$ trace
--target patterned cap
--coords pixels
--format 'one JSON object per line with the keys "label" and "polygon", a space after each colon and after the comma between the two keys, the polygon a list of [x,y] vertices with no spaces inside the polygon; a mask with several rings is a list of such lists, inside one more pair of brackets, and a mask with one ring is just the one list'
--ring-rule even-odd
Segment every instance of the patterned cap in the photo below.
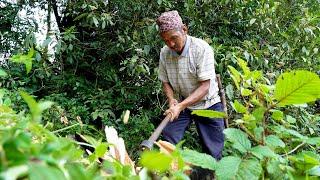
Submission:
{"label": "patterned cap", "polygon": [[181,28],[183,25],[182,20],[180,16],[176,10],[172,11],[170,11],[162,13],[158,18],[157,21],[156,21],[160,29],[160,32],[163,32],[171,30],[177,28]]}

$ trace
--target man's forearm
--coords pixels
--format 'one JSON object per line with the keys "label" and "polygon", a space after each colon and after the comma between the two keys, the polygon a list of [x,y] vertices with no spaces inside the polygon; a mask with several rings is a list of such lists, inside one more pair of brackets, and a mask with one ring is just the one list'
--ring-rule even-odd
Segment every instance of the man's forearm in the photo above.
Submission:
{"label": "man's forearm", "polygon": [[163,85],[163,90],[165,94],[166,95],[169,102],[174,99],[174,95],[173,90],[171,86],[168,82],[164,82],[162,83]]}
{"label": "man's forearm", "polygon": [[184,109],[200,101],[204,96],[208,94],[209,89],[210,85],[210,80],[208,80],[200,82],[200,86],[189,96],[177,105],[181,106],[181,109]]}

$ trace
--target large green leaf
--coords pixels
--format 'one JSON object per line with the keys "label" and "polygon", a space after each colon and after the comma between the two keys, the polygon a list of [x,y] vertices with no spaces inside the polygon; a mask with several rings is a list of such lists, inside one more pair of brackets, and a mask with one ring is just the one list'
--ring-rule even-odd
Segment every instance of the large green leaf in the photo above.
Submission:
{"label": "large green leaf", "polygon": [[193,165],[212,170],[214,170],[216,169],[216,165],[217,163],[215,159],[211,156],[206,154],[197,152],[198,151],[188,150],[183,150],[181,153],[182,157],[184,161],[192,164]]}
{"label": "large green leaf", "polygon": [[258,180],[262,171],[262,168],[258,160],[254,159],[252,159],[242,160],[241,158],[232,156],[227,156],[229,157],[225,157],[220,161],[218,162],[216,171],[217,179],[222,180],[231,180],[235,179],[246,180],[250,179],[251,180]]}
{"label": "large green leaf", "polygon": [[251,149],[251,144],[249,138],[248,140],[247,134],[238,129],[230,128],[224,130],[224,134],[226,135],[227,139],[233,143],[233,147],[243,153],[249,152],[247,151]]}
{"label": "large green leaf", "polygon": [[173,159],[173,158],[169,156],[159,152],[153,151],[145,151],[141,156],[141,158],[140,163],[145,167],[151,170],[156,171],[163,172],[170,169],[171,166],[170,166]]}
{"label": "large green leaf", "polygon": [[262,171],[262,169],[261,165],[258,160],[254,159],[249,159],[251,160],[242,160],[241,164],[240,165],[239,170],[237,174],[235,179],[244,180],[258,180]]}
{"label": "large green leaf", "polygon": [[285,143],[277,136],[273,135],[270,135],[266,137],[266,144],[271,147],[280,147],[284,148],[285,147]]}
{"label": "large green leaf", "polygon": [[218,162],[216,170],[216,172],[215,172],[218,178],[219,179],[224,180],[224,179],[228,180],[231,179],[235,179],[235,177],[239,169],[240,164],[241,162],[241,158],[232,156],[228,156],[223,158]]}
{"label": "large green leaf", "polygon": [[260,159],[263,159],[265,157],[276,157],[276,154],[267,146],[263,146],[259,145],[255,147],[254,146],[251,150],[251,153]]}
{"label": "large green leaf", "polygon": [[62,180],[67,179],[64,175],[63,172],[55,167],[48,166],[46,165],[42,165],[34,163],[31,163],[29,166],[30,169],[29,174],[29,179],[32,180],[44,180],[42,179],[50,180],[54,180],[58,179]]}
{"label": "large green leaf", "polygon": [[275,91],[275,97],[278,102],[278,105],[281,106],[296,104],[300,104],[309,102],[314,101],[319,98],[320,98],[320,79],[318,75],[309,71],[299,70],[300,71],[295,71],[284,73],[277,79]]}
{"label": "large green leaf", "polygon": [[212,118],[224,118],[226,116],[224,112],[215,111],[211,110],[193,110],[192,113],[193,114],[200,116]]}

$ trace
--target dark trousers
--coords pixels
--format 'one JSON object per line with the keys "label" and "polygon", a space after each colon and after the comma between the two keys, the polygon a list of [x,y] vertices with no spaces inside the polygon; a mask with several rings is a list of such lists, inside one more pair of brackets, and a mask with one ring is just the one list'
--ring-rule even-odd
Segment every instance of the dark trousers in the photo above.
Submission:
{"label": "dark trousers", "polygon": [[[221,118],[212,118],[202,117],[195,115],[191,115],[192,110],[186,109],[179,113],[178,119],[168,123],[168,124],[163,130],[162,134],[165,140],[171,143],[176,144],[182,139],[186,129],[191,124],[192,120],[194,120],[199,136],[200,136],[204,151],[214,157],[215,159],[220,160],[222,156],[222,152],[224,144],[224,136],[223,132],[224,126],[224,120]],[[223,112],[223,107],[222,103],[217,103],[207,109],[212,110],[219,111]]]}

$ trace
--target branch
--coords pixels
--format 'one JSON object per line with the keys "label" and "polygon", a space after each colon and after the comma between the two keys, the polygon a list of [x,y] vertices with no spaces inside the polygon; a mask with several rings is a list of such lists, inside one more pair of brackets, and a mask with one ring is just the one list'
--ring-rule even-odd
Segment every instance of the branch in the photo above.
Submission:
{"label": "branch", "polygon": [[305,144],[305,142],[302,143],[297,146],[292,150],[289,152],[285,154],[279,155],[282,156],[286,156],[294,152],[299,148]]}
{"label": "branch", "polygon": [[60,33],[63,32],[61,20],[61,18],[58,13],[58,9],[57,2],[56,0],[49,0],[49,5],[51,5],[56,19],[56,23],[57,22]]}

